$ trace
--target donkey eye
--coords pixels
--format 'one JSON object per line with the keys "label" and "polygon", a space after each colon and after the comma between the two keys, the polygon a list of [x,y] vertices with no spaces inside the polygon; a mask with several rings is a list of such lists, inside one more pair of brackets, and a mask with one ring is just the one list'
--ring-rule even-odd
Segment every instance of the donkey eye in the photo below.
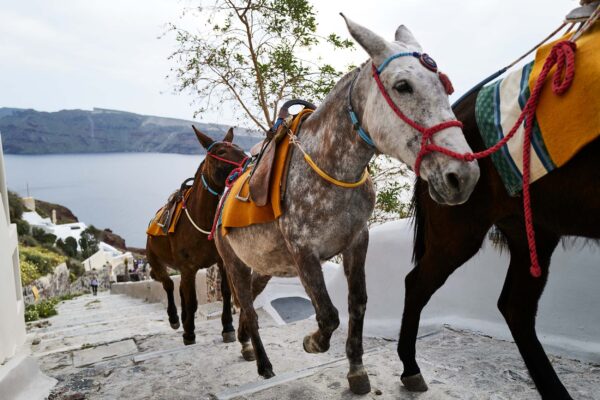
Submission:
{"label": "donkey eye", "polygon": [[394,89],[400,93],[406,93],[411,94],[413,93],[413,89],[409,82],[405,80],[400,80],[394,87]]}

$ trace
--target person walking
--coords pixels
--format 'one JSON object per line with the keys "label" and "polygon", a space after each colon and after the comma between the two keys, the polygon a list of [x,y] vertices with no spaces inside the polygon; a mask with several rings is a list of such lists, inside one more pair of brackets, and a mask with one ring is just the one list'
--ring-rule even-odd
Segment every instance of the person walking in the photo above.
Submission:
{"label": "person walking", "polygon": [[91,280],[90,283],[91,288],[94,296],[97,296],[98,286],[98,280],[96,276],[94,275]]}

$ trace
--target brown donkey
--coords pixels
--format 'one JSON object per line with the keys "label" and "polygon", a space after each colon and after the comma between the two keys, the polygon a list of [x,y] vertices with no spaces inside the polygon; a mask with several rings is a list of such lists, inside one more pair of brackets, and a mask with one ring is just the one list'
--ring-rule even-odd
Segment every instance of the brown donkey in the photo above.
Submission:
{"label": "brown donkey", "polygon": [[217,263],[221,274],[221,289],[223,297],[222,323],[223,327],[222,337],[225,342],[235,341],[235,331],[232,324],[231,303],[231,294],[227,278],[223,271],[222,261],[218,254],[213,241],[208,241],[208,234],[211,228],[219,199],[229,175],[234,168],[241,166],[247,158],[243,150],[232,143],[233,137],[233,129],[229,129],[223,141],[217,142],[193,127],[199,142],[207,151],[207,156],[200,165],[195,175],[191,192],[186,203],[187,211],[183,212],[175,232],[165,236],[148,236],[146,248],[148,261],[151,266],[151,278],[161,282],[167,295],[168,303],[167,311],[172,329],[179,329],[179,319],[174,299],[174,285],[167,271],[167,266],[181,272],[180,292],[182,309],[181,316],[184,329],[183,340],[186,345],[195,343],[194,322],[197,305],[195,282],[196,274],[198,270],[207,268]]}
{"label": "brown donkey", "polygon": [[[427,386],[417,363],[415,347],[421,312],[429,300],[455,270],[459,268],[479,251],[489,229],[495,225],[503,235],[510,254],[508,272],[497,305],[505,319],[539,393],[545,399],[571,399],[569,394],[555,372],[536,334],[535,322],[538,304],[548,278],[551,256],[563,236],[580,236],[600,240],[600,139],[597,139],[582,150],[565,165],[535,182],[531,188],[536,244],[542,275],[537,279],[530,274],[530,258],[523,218],[522,197],[509,197],[500,177],[489,158],[479,160],[481,178],[467,203],[447,208],[432,201],[428,193],[430,189],[428,183],[420,179],[416,183],[414,200],[415,220],[414,269],[407,275],[404,311],[397,353],[405,367],[401,379],[409,391],[427,391]],[[476,92],[455,107],[456,114],[464,124],[464,135],[475,152],[485,149],[475,118]]]}

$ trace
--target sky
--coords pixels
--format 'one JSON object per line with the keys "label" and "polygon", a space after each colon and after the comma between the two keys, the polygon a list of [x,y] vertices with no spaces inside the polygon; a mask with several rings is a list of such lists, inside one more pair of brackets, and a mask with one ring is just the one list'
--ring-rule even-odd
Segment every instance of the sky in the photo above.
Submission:
{"label": "sky", "polygon": [[[166,78],[174,64],[167,59],[175,47],[175,39],[168,35],[158,39],[165,31],[167,22],[176,22],[184,8],[203,3],[199,0],[0,0],[0,107],[32,108],[42,111],[55,111],[63,109],[90,109],[100,107],[175,118],[192,119],[195,109],[192,95],[174,93],[175,81]],[[348,0],[341,1],[322,0],[313,2],[318,15],[320,33],[334,32],[343,37],[350,37],[339,12],[392,41],[397,25],[404,24],[410,28],[425,51],[434,57],[442,70],[450,76],[456,89],[455,98],[485,77],[515,59],[557,27],[567,13],[579,5],[577,0]],[[331,53],[323,49],[324,60],[338,65],[359,64],[367,59],[366,52],[358,48]],[[198,118],[205,122],[236,124],[236,118],[228,111],[211,111]],[[188,20],[184,23],[201,26],[203,21]]]}

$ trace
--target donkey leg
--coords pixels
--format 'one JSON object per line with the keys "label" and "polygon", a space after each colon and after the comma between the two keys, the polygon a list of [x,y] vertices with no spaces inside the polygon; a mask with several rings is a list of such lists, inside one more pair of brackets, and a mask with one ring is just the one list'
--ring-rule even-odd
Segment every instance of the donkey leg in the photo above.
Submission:
{"label": "donkey leg", "polygon": [[318,330],[304,338],[303,345],[305,351],[309,353],[322,353],[327,351],[330,346],[330,339],[332,334],[339,325],[339,315],[330,298],[326,287],[321,264],[318,256],[309,249],[293,249],[292,253],[297,266],[299,277],[305,289],[311,300],[316,312],[316,318],[318,325]]}
{"label": "donkey leg", "polygon": [[347,377],[352,392],[356,394],[365,394],[370,392],[371,388],[367,372],[363,365],[363,343],[362,339],[364,316],[366,309],[367,299],[367,295],[365,275],[365,261],[368,245],[369,233],[366,226],[355,240],[352,246],[343,252],[343,265],[348,284],[348,311],[349,315],[348,332],[348,336],[346,346],[346,352],[350,367]]}
{"label": "donkey leg", "polygon": [[167,312],[169,319],[170,326],[175,330],[179,329],[180,324],[174,297],[174,285],[172,280],[168,274],[164,265],[155,257],[153,253],[148,253],[148,261],[151,266],[150,274],[153,279],[161,282],[164,289],[167,295],[167,299],[168,303],[167,308]]}
{"label": "donkey leg", "polygon": [[198,305],[197,303],[195,281],[196,273],[194,270],[190,271],[185,270],[182,274],[180,284],[180,289],[182,296],[182,309],[185,308],[185,319],[183,319],[183,326],[184,330],[183,337],[183,341],[185,345],[195,344],[195,315]]}
{"label": "donkey leg", "polygon": [[[254,352],[250,343],[250,337],[247,331],[245,326],[240,318],[240,325],[238,329],[238,339],[243,345],[242,354],[245,360],[250,361],[254,361],[255,359]],[[267,275],[261,275],[255,272],[252,272],[252,295],[253,301],[262,292],[271,278],[271,276]]]}
{"label": "donkey leg", "polygon": [[180,313],[182,325],[185,325],[185,321],[187,317],[186,309],[185,298],[183,291],[183,287],[181,284],[181,280],[180,282],[179,291],[180,296],[181,314]]}
{"label": "donkey leg", "polygon": [[452,240],[448,239],[447,232],[439,231],[434,235],[433,227],[427,226],[430,231],[426,241],[427,247],[423,256],[405,279],[405,301],[398,347],[397,351],[404,367],[401,379],[405,387],[410,391],[420,392],[428,390],[427,384],[421,374],[420,369],[416,361],[416,343],[421,313],[431,297],[444,283],[453,272],[475,254],[480,248],[489,226],[464,226],[452,232]]}
{"label": "donkey leg", "polygon": [[218,263],[219,271],[221,278],[221,290],[223,301],[223,306],[221,318],[223,330],[222,333],[223,342],[227,343],[234,342],[236,339],[235,330],[233,324],[231,296],[231,292],[227,275],[221,260]]}
{"label": "donkey leg", "polygon": [[[245,360],[250,360],[247,353],[253,348],[254,355],[256,360],[258,373],[265,378],[270,378],[274,376],[271,363],[266,353],[260,337],[259,330],[258,317],[253,306],[251,269],[240,260],[235,254],[225,239],[221,238],[217,239],[217,248],[222,257],[230,284],[240,304],[240,319],[238,333],[238,338],[242,346],[242,354]],[[253,345],[248,343],[248,335]]]}
{"label": "donkey leg", "polygon": [[536,227],[536,240],[539,262],[542,272],[542,276],[538,278],[532,277],[529,272],[530,260],[528,248],[523,229],[516,235],[511,232],[507,234],[511,253],[511,259],[506,279],[498,303],[498,307],[505,319],[532,378],[539,392],[543,399],[571,399],[570,395],[558,377],[537,337],[535,325],[538,303],[547,281],[551,255],[558,243],[559,238]]}

